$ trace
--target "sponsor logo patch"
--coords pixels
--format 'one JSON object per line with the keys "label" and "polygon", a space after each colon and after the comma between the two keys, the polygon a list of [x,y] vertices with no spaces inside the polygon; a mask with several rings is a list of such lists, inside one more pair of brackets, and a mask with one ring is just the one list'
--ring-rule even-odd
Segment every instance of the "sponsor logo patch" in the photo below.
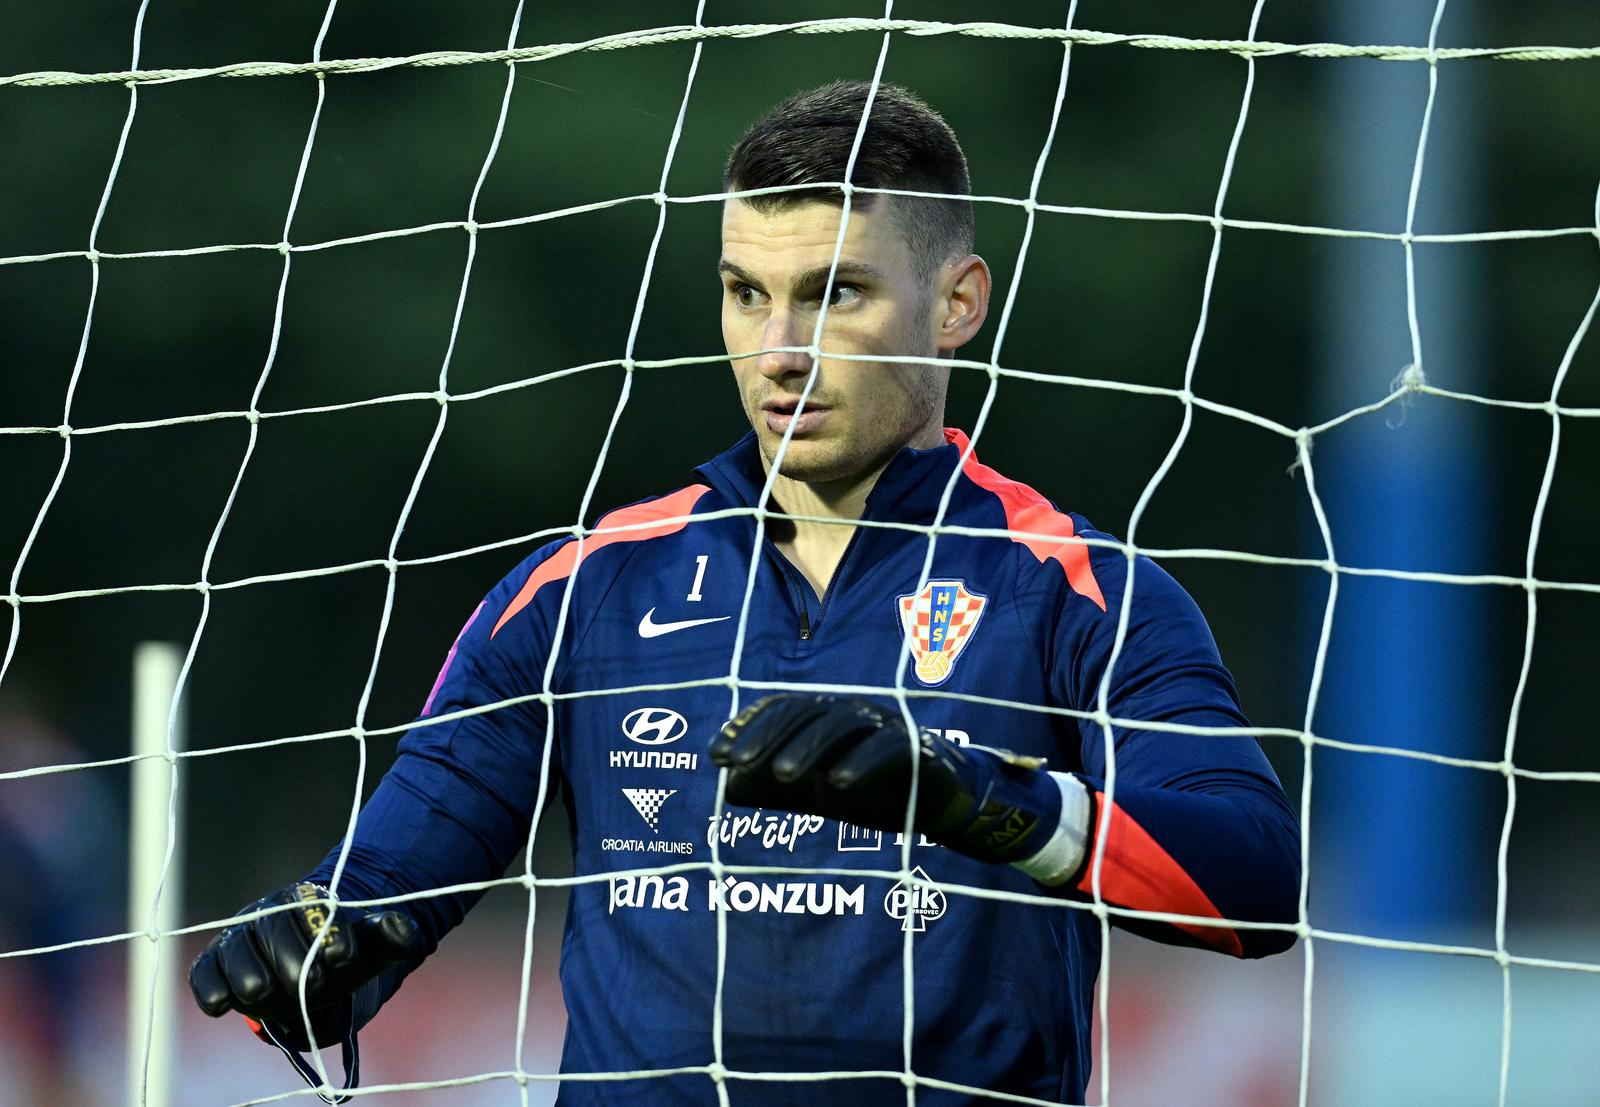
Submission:
{"label": "sponsor logo patch", "polygon": [[749,814],[725,811],[719,820],[716,816],[709,817],[707,844],[719,841],[726,846],[735,847],[745,838],[757,839],[762,847],[770,849],[784,846],[792,853],[799,839],[822,828],[826,821],[822,816],[784,812],[766,813],[759,809]]}
{"label": "sponsor logo patch", "polygon": [[841,852],[876,851],[882,847],[883,831],[858,826],[854,824],[842,822],[839,825],[837,850]]}
{"label": "sponsor logo patch", "polygon": [[[766,881],[742,880],[730,875],[719,882],[714,879],[708,882],[706,910],[820,916],[863,915],[865,900],[865,884],[849,886],[827,881]],[[612,877],[609,883],[608,915],[621,909],[689,911],[689,879],[682,876],[644,875]]]}
{"label": "sponsor logo patch", "polygon": [[902,628],[911,649],[918,680],[927,685],[941,684],[949,678],[957,660],[971,641],[987,602],[987,597],[969,591],[960,580],[934,580],[918,593],[899,596],[896,601]]}
{"label": "sponsor logo patch", "polygon": [[661,807],[668,798],[676,793],[677,789],[645,788],[623,788],[622,792],[653,832],[659,832],[659,817]]}
{"label": "sponsor logo patch", "polygon": [[647,707],[634,710],[624,717],[622,724],[622,733],[632,741],[641,745],[658,746],[673,743],[684,737],[688,729],[687,721],[679,712],[657,707]]}
{"label": "sponsor logo patch", "polygon": [[636,838],[608,838],[600,839],[601,851],[616,852],[663,853],[678,855],[692,855],[695,848],[693,841],[677,841],[654,838],[648,840]]}
{"label": "sponsor logo patch", "polygon": [[688,911],[689,880],[682,876],[645,875],[639,876],[616,877],[611,880],[608,914],[613,914],[620,908],[639,908]]}
{"label": "sponsor logo patch", "polygon": [[[935,889],[902,881],[891,888],[884,898],[884,909],[889,916],[902,921],[902,930],[921,933],[926,931],[927,923],[939,919],[945,914],[947,905],[945,894]],[[912,870],[912,874],[925,880],[930,878],[923,868],[919,866]]]}
{"label": "sponsor logo patch", "polygon": [[644,768],[686,770],[696,770],[698,761],[698,754],[686,751],[659,750],[655,749],[639,750],[624,749],[609,751],[609,761],[611,768]]}
{"label": "sponsor logo patch", "polygon": [[863,914],[864,884],[849,889],[833,882],[805,882],[797,881],[773,882],[741,880],[729,875],[719,884],[714,879],[709,883],[711,908],[744,912],[827,915]]}
{"label": "sponsor logo patch", "polygon": [[[883,831],[840,822],[839,826],[837,852],[867,852],[883,848],[885,835]],[[933,841],[925,834],[918,834],[917,846],[943,848],[940,844]],[[905,837],[904,832],[895,832],[890,840],[890,844],[897,850],[904,845]]]}

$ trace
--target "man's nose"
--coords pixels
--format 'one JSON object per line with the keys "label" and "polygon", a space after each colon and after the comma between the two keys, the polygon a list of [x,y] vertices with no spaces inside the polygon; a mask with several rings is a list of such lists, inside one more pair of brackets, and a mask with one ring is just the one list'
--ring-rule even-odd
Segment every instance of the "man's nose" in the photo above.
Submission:
{"label": "man's nose", "polygon": [[762,352],[756,357],[757,370],[764,376],[773,381],[809,374],[813,363],[810,354],[802,350],[782,350],[781,347],[803,347],[809,344],[812,336],[809,330],[802,331],[799,320],[791,313],[774,311],[771,315],[761,338]]}

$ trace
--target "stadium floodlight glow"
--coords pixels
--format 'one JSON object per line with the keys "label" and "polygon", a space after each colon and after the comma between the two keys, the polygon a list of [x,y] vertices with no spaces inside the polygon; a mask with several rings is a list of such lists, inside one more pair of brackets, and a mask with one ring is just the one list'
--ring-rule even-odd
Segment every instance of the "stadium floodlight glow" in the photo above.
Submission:
{"label": "stadium floodlight glow", "polygon": [[[1512,965],[1600,974],[1600,964],[1521,956],[1507,944],[1508,853],[1520,779],[1600,782],[1600,773],[1534,771],[1515,764],[1518,728],[1532,660],[1541,591],[1600,594],[1600,584],[1538,579],[1534,565],[1566,419],[1600,419],[1600,408],[1562,405],[1563,385],[1600,308],[1598,290],[1565,349],[1545,401],[1512,400],[1439,388],[1426,379],[1417,302],[1415,244],[1438,246],[1600,233],[1600,195],[1593,226],[1418,235],[1414,229],[1441,61],[1492,57],[1516,62],[1600,59],[1600,48],[1438,48],[1437,39],[1447,0],[1437,0],[1426,47],[1256,41],[1265,0],[1256,0],[1242,41],[1113,34],[1075,27],[1076,0],[1062,29],[896,19],[889,0],[880,18],[809,20],[780,24],[705,25],[702,0],[691,25],[647,28],[585,42],[517,46],[524,6],[518,3],[504,49],[375,59],[324,59],[321,52],[338,0],[328,2],[308,63],[251,62],[211,68],[140,69],[140,43],[149,0],[142,0],[135,18],[130,69],[104,73],[25,73],[0,78],[0,86],[26,88],[121,82],[129,87],[128,107],[84,250],[0,258],[0,266],[82,257],[91,267],[88,303],[58,426],[0,426],[0,435],[59,435],[63,454],[8,576],[9,625],[0,678],[9,673],[29,605],[148,591],[199,591],[203,606],[174,682],[177,702],[202,644],[214,592],[382,569],[387,583],[368,671],[349,727],[316,734],[258,737],[200,750],[180,749],[173,705],[164,747],[98,761],[27,767],[0,774],[0,782],[161,758],[172,765],[165,836],[140,859],[155,879],[146,928],[0,953],[0,961],[116,942],[138,943],[206,932],[226,919],[179,926],[163,900],[178,852],[176,808],[179,768],[189,759],[304,742],[355,741],[359,758],[344,840],[328,889],[330,904],[377,905],[472,889],[519,886],[527,895],[512,1068],[468,1076],[367,1087],[364,1095],[514,1081],[526,1106],[531,1085],[559,1080],[624,1080],[698,1072],[712,1081],[723,1107],[730,1105],[729,1084],[781,1075],[731,1070],[725,1065],[723,992],[728,970],[728,911],[717,910],[711,1065],[565,1076],[529,1070],[525,1062],[538,891],[635,876],[695,874],[717,881],[745,874],[872,875],[911,889],[1094,912],[1101,929],[1099,1015],[1108,1026],[1112,918],[1247,928],[1263,924],[1120,908],[1105,903],[1100,877],[1110,820],[1101,822],[1093,856],[1091,903],[1082,903],[930,880],[914,863],[912,830],[918,784],[914,769],[897,869],[791,868],[729,864],[712,834],[709,859],[561,878],[536,874],[532,848],[548,790],[552,743],[545,742],[540,785],[520,874],[376,900],[340,899],[339,891],[365,780],[368,740],[400,734],[414,724],[369,727],[367,716],[401,577],[413,568],[566,534],[576,534],[579,566],[585,542],[606,531],[585,525],[638,368],[726,362],[726,354],[637,360],[638,335],[669,213],[675,203],[717,204],[739,193],[667,194],[705,42],[772,35],[871,34],[882,36],[864,113],[847,166],[830,278],[838,271],[855,194],[933,195],[849,184],[892,42],[898,36],[963,36],[1061,43],[1058,84],[1026,197],[978,196],[973,201],[1022,207],[1025,229],[988,361],[941,360],[988,377],[966,457],[977,448],[1003,381],[1019,380],[1148,396],[1182,406],[1181,428],[1139,496],[1117,548],[1130,565],[1116,635],[1094,710],[1080,711],[908,687],[909,646],[901,648],[894,686],[806,685],[806,689],[890,696],[915,735],[911,700],[946,697],[1095,720],[1106,738],[1106,802],[1117,789],[1113,727],[1261,736],[1300,744],[1304,768],[1299,807],[1303,837],[1297,933],[1305,944],[1298,1096],[1303,1107],[1309,1094],[1316,945],[1325,942],[1492,960],[1503,974],[1498,1100],[1507,1103],[1512,1037]],[[1341,563],[1311,458],[1316,437],[1355,419],[1371,418],[1411,396],[1549,414],[1552,432],[1520,575],[1454,573]],[[1205,396],[1197,373],[1224,235],[1245,232],[1393,241],[1403,246],[1412,362],[1392,392],[1310,427],[1293,427]],[[1312,756],[1317,746],[1448,765],[1504,776],[1507,802],[1498,845],[1493,947],[1394,940],[1315,927],[1309,905]],[[1527,598],[1523,652],[1500,760],[1471,759],[1354,742],[1313,731],[1341,579],[1353,575],[1474,587],[1520,588]],[[1301,728],[1196,728],[1116,718],[1110,711],[1109,684],[1125,643],[1137,555],[1293,566],[1327,573],[1329,584]],[[96,244],[145,84],[155,83],[313,74],[317,92],[279,241],[105,253]],[[1416,148],[1403,232],[1244,221],[1223,210],[1251,106],[1258,57],[1377,58],[1428,67],[1428,97]],[[103,265],[240,250],[274,250],[282,256],[268,352],[246,408],[74,428],[71,417],[95,314]],[[1002,365],[1002,352],[1038,220],[1062,214],[1091,218],[1208,224],[1211,246],[1181,388],[1039,373]],[[505,64],[499,115],[462,219],[312,243],[293,243],[291,233],[327,93],[327,78],[406,66]],[[1245,63],[1243,90],[1211,212],[1149,212],[1040,203],[1041,181],[1065,111],[1074,48],[1208,51],[1238,55]],[[23,591],[30,554],[66,477],[77,437],[238,418],[248,424],[247,444],[193,580],[81,588],[50,594]],[[382,558],[227,580],[211,581],[213,558],[255,451],[259,423],[396,403],[436,403],[437,418]],[[465,259],[436,388],[292,410],[260,410],[278,353],[294,256],[391,238],[466,231]],[[512,227],[642,203],[655,204],[657,216],[621,356],[547,372],[472,392],[451,393],[449,376],[481,236]],[[489,222],[477,220],[478,202],[504,136],[518,66],[589,50],[618,50],[684,42],[695,44],[656,191]],[[399,543],[455,404],[485,403],[553,380],[621,367],[622,382],[575,521],[477,546],[400,559]],[[1209,547],[1140,547],[1138,525],[1188,440],[1196,408],[1268,430],[1292,448],[1324,549],[1320,559]],[[750,693],[791,687],[740,675],[774,481],[795,429],[789,421],[756,508],[726,511],[755,517],[755,535],[728,673],[701,680],[566,693],[555,691],[559,649],[547,657],[539,692],[425,720],[422,727],[528,702],[542,702],[551,734],[558,702],[568,698],[704,686],[726,686],[732,714]],[[904,1083],[909,1104],[919,1088],[982,1091],[925,1076],[913,1068],[915,945],[909,918],[903,932],[902,1070],[781,1073],[784,1079],[824,1082],[869,1076]],[[152,957],[150,1015],[144,1020],[135,1103],[169,1103],[156,1028],[158,965]],[[865,521],[862,525],[916,530],[928,540],[919,588],[932,578],[936,547],[942,536],[1027,536],[945,523],[957,476],[951,475],[930,525]],[[809,346],[812,364],[797,411],[805,409],[823,357],[850,359],[824,349],[825,298]],[[1097,1068],[1102,1102],[1113,1099],[1112,1034],[1102,1032]],[[561,643],[578,572],[564,586],[553,640]],[[312,1057],[325,1095],[335,1086],[320,1057]],[[724,814],[726,774],[721,774],[712,819]],[[302,973],[300,1000],[307,1033],[311,1026]],[[1048,1103],[1026,1096],[994,1095],[1005,1102]]]}

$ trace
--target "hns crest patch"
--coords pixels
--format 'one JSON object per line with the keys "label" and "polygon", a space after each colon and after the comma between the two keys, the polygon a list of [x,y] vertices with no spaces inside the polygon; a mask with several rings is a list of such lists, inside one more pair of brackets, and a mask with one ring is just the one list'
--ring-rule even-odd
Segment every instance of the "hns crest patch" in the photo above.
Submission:
{"label": "hns crest patch", "polygon": [[924,684],[937,686],[949,678],[956,661],[971,639],[987,602],[987,597],[968,591],[962,581],[933,580],[919,593],[899,596],[897,601],[903,629],[912,650],[917,678]]}

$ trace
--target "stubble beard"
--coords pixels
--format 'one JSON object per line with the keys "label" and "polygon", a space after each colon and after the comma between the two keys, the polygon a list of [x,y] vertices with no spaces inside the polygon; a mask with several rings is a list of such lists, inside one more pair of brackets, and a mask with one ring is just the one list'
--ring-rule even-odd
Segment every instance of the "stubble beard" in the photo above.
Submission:
{"label": "stubble beard", "polygon": [[[919,364],[897,368],[912,370],[912,386],[900,395],[901,403],[876,415],[868,426],[855,426],[840,437],[814,442],[792,438],[783,455],[780,475],[802,483],[817,484],[850,479],[883,466],[900,449],[910,444],[930,423],[939,410],[942,392],[937,376],[944,370],[937,366]],[[757,435],[769,466],[775,463],[781,440]],[[891,363],[871,366],[869,371],[894,372],[897,367]]]}

